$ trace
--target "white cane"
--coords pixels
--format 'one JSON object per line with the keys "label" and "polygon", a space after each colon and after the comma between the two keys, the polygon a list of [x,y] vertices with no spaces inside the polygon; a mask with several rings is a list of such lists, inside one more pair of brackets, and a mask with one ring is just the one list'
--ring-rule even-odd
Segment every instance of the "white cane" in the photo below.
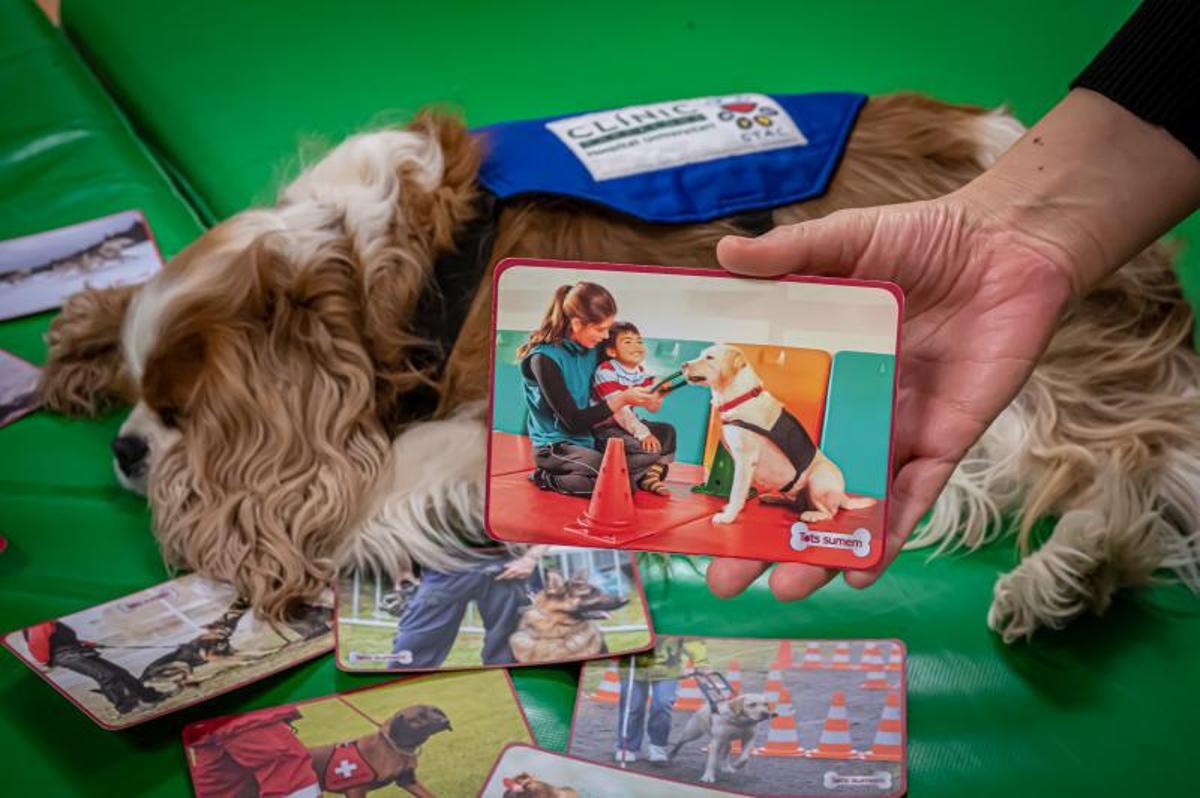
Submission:
{"label": "white cane", "polygon": [[629,716],[633,700],[632,691],[636,666],[635,657],[631,656],[629,660],[629,678],[626,693],[624,710],[619,738],[620,765],[622,769],[627,769],[627,755],[625,749],[625,743],[628,738],[628,728]]}

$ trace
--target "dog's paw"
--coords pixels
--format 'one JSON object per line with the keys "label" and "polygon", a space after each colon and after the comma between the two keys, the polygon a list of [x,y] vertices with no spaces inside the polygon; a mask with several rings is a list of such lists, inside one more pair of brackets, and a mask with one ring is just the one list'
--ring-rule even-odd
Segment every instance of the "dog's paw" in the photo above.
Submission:
{"label": "dog's paw", "polygon": [[712,516],[712,523],[717,524],[729,524],[734,522],[739,514],[735,511],[728,510],[728,508]]}
{"label": "dog's paw", "polygon": [[709,773],[705,772],[700,778],[700,782],[705,783],[715,783],[716,779],[714,774]]}
{"label": "dog's paw", "polygon": [[833,516],[829,513],[817,510],[809,510],[801,513],[800,518],[803,521],[807,523],[815,523],[830,520]]}
{"label": "dog's paw", "polygon": [[725,773],[729,774],[733,774],[737,772],[737,766],[728,762],[723,764],[721,770]]}

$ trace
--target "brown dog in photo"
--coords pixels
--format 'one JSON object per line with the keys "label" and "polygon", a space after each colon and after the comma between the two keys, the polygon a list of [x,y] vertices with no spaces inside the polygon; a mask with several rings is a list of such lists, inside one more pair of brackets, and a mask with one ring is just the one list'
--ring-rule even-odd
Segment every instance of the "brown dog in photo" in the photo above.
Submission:
{"label": "brown dog in photo", "polygon": [[751,484],[767,496],[781,497],[787,504],[801,504],[806,493],[808,507],[800,513],[801,520],[810,523],[830,520],[842,509],[864,509],[877,503],[873,498],[848,496],[845,491],[845,479],[840,469],[820,451],[799,422],[777,399],[767,392],[742,351],[733,346],[718,344],[705,349],[696,359],[683,363],[682,372],[689,383],[710,387],[712,394],[712,403],[721,421],[721,437],[734,462],[734,474],[728,504],[712,518],[714,524],[729,524],[736,520],[748,499]]}
{"label": "brown dog in photo", "polygon": [[502,779],[505,790],[502,798],[579,798],[579,794],[575,789],[568,787],[556,787],[538,779],[528,773],[523,772],[512,778]]}
{"label": "brown dog in photo", "polygon": [[559,572],[549,571],[544,589],[533,596],[531,605],[524,610],[517,630],[510,636],[510,644],[517,662],[546,662],[607,653],[602,631],[595,621],[607,619],[610,612],[625,606],[629,600],[602,591],[580,573],[566,581]]}
{"label": "brown dog in photo", "polygon": [[341,793],[348,798],[365,798],[370,791],[394,784],[418,798],[436,798],[435,794],[419,781],[416,772],[421,745],[438,732],[453,731],[450,721],[443,711],[431,705],[413,705],[398,711],[374,733],[346,742],[310,747],[313,768],[317,775],[323,792]]}

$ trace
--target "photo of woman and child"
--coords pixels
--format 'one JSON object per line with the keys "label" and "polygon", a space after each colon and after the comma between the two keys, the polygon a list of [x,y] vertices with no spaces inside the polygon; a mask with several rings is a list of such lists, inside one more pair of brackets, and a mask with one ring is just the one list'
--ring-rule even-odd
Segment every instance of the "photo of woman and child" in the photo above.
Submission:
{"label": "photo of woman and child", "polygon": [[518,350],[529,415],[529,431],[536,468],[529,477],[539,488],[577,496],[591,496],[608,439],[615,437],[623,440],[630,475],[635,487],[661,495],[670,495],[664,480],[675,455],[675,429],[668,423],[641,419],[634,408],[650,413],[660,411],[664,396],[651,388],[657,380],[645,370],[646,345],[635,323],[617,320],[617,305],[610,291],[595,283],[582,281],[557,288],[540,326]]}
{"label": "photo of woman and child", "polygon": [[723,273],[539,261],[512,261],[497,268],[487,512],[487,531],[497,540],[721,555],[866,569],[882,555],[900,306],[888,285],[829,284],[818,279],[742,280]]}

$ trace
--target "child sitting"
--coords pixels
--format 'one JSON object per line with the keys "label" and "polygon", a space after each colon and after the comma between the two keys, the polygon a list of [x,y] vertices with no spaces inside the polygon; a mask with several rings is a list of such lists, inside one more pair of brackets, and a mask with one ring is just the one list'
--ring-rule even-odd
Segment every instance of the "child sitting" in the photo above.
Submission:
{"label": "child sitting", "polygon": [[[669,464],[674,458],[676,445],[674,428],[669,424],[658,422],[647,422],[639,419],[630,406],[624,406],[594,428],[593,433],[598,449],[603,452],[609,438],[618,436],[624,440],[626,453],[647,453],[659,455],[637,482],[639,488],[664,496],[670,493],[665,481]],[[604,402],[610,395],[629,388],[650,388],[655,380],[644,369],[645,346],[638,328],[630,322],[618,322],[612,325],[607,339],[602,346],[606,358],[597,366],[593,379],[593,394],[596,402]]]}

